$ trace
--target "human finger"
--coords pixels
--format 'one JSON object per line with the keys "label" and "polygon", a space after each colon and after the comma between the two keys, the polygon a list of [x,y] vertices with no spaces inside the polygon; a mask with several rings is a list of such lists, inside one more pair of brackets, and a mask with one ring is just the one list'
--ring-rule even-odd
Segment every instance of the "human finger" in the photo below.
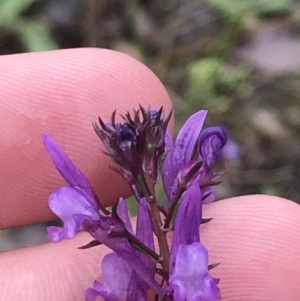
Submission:
{"label": "human finger", "polygon": [[[300,276],[300,247],[299,243],[300,235],[298,229],[300,210],[298,205],[280,198],[260,195],[233,198],[205,206],[204,217],[213,217],[214,220],[202,226],[201,239],[208,248],[210,256],[210,263],[220,262],[219,266],[211,271],[214,276],[221,279],[220,284],[222,296],[222,300],[227,301],[299,301],[300,287],[297,280]],[[101,279],[100,268],[100,263],[103,257],[109,250],[102,246],[85,250],[78,250],[77,247],[86,244],[90,239],[87,234],[82,233],[74,239],[56,244],[46,244],[28,249],[22,249],[0,254],[0,264],[2,268],[0,274],[0,300],[44,300],[83,301],[86,288],[91,286],[95,278]]]}
{"label": "human finger", "polygon": [[210,272],[215,276],[221,279],[220,284],[223,300],[238,301],[263,301],[272,300],[298,301],[300,294],[300,286],[297,279],[300,279],[300,243],[299,223],[300,217],[300,205],[287,200],[272,196],[254,195],[233,198],[215,203],[211,206],[205,206],[204,217],[214,217],[212,221],[202,226],[201,239],[210,251],[210,263],[220,262],[219,266]]}
{"label": "human finger", "polygon": [[113,110],[123,113],[139,105],[157,107],[164,106],[167,113],[171,110],[171,103],[168,94],[158,78],[143,64],[128,56],[111,50],[99,49],[74,49],[6,56],[0,57],[0,93],[1,97],[0,108],[1,131],[0,148],[1,165],[0,184],[0,229],[46,221],[54,217],[47,204],[47,198],[51,192],[65,183],[54,167],[42,144],[41,138],[42,132],[49,132],[87,177],[97,192],[103,205],[107,205],[120,196],[128,195],[129,189],[119,176],[108,169],[109,160],[100,152],[102,145],[93,131],[92,124],[99,117],[108,120]]}

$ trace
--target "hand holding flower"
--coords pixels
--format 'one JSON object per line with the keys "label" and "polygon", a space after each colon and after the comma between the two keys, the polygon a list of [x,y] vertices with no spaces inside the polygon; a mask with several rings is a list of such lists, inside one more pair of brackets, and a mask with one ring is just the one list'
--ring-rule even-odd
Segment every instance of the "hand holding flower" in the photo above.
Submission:
{"label": "hand holding flower", "polygon": [[[53,135],[88,178],[102,200],[106,205],[120,196],[127,196],[129,191],[125,184],[107,169],[107,159],[103,156],[99,159],[99,145],[91,128],[91,123],[98,115],[107,116],[115,108],[124,112],[140,103],[146,106],[159,107],[163,105],[168,111],[170,103],[166,92],[155,76],[139,63],[123,55],[105,50],[83,50],[53,52],[1,57],[0,91],[2,96],[0,110],[2,125],[2,134],[0,147],[2,162],[0,183],[2,194],[1,200],[0,221],[1,229],[30,224],[51,219],[53,215],[47,207],[46,201],[51,191],[63,185],[59,174],[53,174],[53,167],[40,142],[40,135],[45,129]],[[202,216],[215,219],[203,227],[201,238],[210,253],[210,262],[221,262],[220,266],[210,273],[221,280],[220,284],[223,300],[297,300],[300,294],[298,282],[294,280],[299,278],[299,234],[298,227],[300,212],[298,205],[275,197],[261,196],[246,196],[219,202],[206,207]],[[101,246],[87,250],[77,250],[76,248],[87,243],[88,238],[85,234],[81,234],[74,239],[57,244],[47,244],[0,254],[0,300],[79,300],[85,289],[99,275],[99,267],[95,265],[109,250]],[[96,162],[92,166],[89,162]]]}

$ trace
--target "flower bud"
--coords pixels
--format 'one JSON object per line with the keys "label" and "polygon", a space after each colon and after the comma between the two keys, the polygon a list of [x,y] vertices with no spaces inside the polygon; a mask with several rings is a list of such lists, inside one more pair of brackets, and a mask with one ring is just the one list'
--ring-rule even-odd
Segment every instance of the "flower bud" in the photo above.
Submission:
{"label": "flower bud", "polygon": [[212,167],[213,165],[216,161],[218,157],[220,150],[223,148],[227,141],[227,135],[225,131],[222,127],[217,126],[213,126],[207,128],[203,130],[200,136],[199,143],[200,154],[203,160],[206,164],[208,167]]}

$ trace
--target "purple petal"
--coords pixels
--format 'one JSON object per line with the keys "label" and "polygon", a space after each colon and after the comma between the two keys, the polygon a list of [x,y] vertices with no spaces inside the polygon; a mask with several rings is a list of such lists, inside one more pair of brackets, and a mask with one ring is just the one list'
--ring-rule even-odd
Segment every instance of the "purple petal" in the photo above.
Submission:
{"label": "purple petal", "polygon": [[120,301],[111,291],[110,289],[106,287],[102,284],[95,280],[93,288],[90,288],[86,290],[86,301],[96,301],[97,297],[99,296],[103,297],[105,301]]}
{"label": "purple petal", "polygon": [[64,223],[64,227],[51,227],[53,226],[47,228],[48,234],[49,239],[54,242],[58,242],[64,239],[69,239],[74,237],[79,231],[83,221],[87,219],[96,222],[99,220],[99,215],[97,211],[91,205],[87,200],[77,189],[70,187],[62,187],[56,191],[51,194],[49,198],[49,207],[57,216],[61,218]]}
{"label": "purple petal", "polygon": [[130,220],[128,212],[127,204],[125,200],[121,197],[119,200],[118,209],[118,215],[122,220],[124,223],[126,229],[132,234],[133,234],[133,229]]}
{"label": "purple petal", "polygon": [[200,242],[199,232],[199,228],[201,223],[202,215],[201,193],[197,181],[195,181],[187,190],[184,194],[175,219],[174,232],[171,254],[170,261],[170,271],[172,272],[177,254],[178,249],[181,244],[196,242]]}
{"label": "purple petal", "polygon": [[161,297],[165,295],[165,290],[160,287],[160,286],[155,280],[153,276],[149,271],[147,267],[146,267],[133,249],[132,248],[131,252],[122,252],[118,253],[120,257],[122,257],[130,266],[139,276],[140,278],[146,282],[149,287],[153,288],[154,291]]}
{"label": "purple petal", "polygon": [[205,247],[199,242],[195,242],[191,244],[181,244],[178,249],[174,270],[169,280],[170,287],[173,291],[174,301],[191,301],[196,300],[219,301],[221,298],[219,289],[217,286],[218,280],[211,277],[208,273],[208,253]]}
{"label": "purple petal", "polygon": [[227,134],[225,130],[221,127],[215,126],[213,126],[206,129],[201,133],[200,138],[199,144],[200,146],[200,154],[203,160],[206,162],[207,166],[212,167],[214,163],[215,163],[222,148],[223,148],[227,141]]}
{"label": "purple petal", "polygon": [[146,301],[145,292],[139,283],[140,281],[135,272],[130,268],[128,264],[115,253],[110,253],[103,258],[102,264],[102,268],[104,283],[102,284],[96,281],[92,289],[88,289],[86,293],[86,297],[87,301],[94,301],[97,296],[101,296],[107,301]]}
{"label": "purple petal", "polygon": [[105,285],[110,288],[113,293],[118,297],[118,300],[126,300],[127,292],[131,278],[132,270],[128,264],[121,258],[117,254],[113,252],[105,256],[101,264],[102,268],[103,276]]}
{"label": "purple petal", "polygon": [[153,276],[148,269],[141,260],[137,254],[135,249],[132,248],[127,242],[127,241],[122,238],[112,238],[108,235],[108,231],[105,231],[99,227],[93,231],[89,231],[92,236],[99,241],[100,241],[112,250],[117,253],[119,257],[120,257],[137,273],[140,278],[160,296],[164,296],[165,292],[155,280]]}
{"label": "purple petal", "polygon": [[146,292],[146,288],[149,288],[145,286],[143,281],[138,277],[136,272],[134,271],[133,270],[131,277],[131,279],[129,285],[128,295],[126,301],[147,301]]}
{"label": "purple petal", "polygon": [[162,166],[162,179],[164,187],[164,189],[169,200],[170,202],[172,198],[172,186],[176,177],[178,170],[174,162],[173,155],[174,157],[174,144],[173,139],[171,133],[169,129],[167,129],[165,137],[165,151],[169,151]]}
{"label": "purple petal", "polygon": [[184,124],[180,130],[177,136],[175,144],[174,153],[174,163],[177,168],[177,172],[190,160],[192,152],[201,132],[207,114],[207,110],[202,110],[190,116],[188,120]]}
{"label": "purple petal", "polygon": [[52,159],[55,166],[60,173],[70,186],[74,187],[78,187],[85,191],[89,195],[93,201],[94,208],[97,208],[97,204],[94,198],[94,194],[92,188],[89,183],[87,179],[81,172],[72,162],[65,153],[59,146],[52,138],[51,136],[46,133],[44,133],[42,138],[45,146],[48,152]]}
{"label": "purple petal", "polygon": [[[153,250],[155,250],[153,234],[153,226],[147,202],[145,198],[140,199],[138,215],[137,220],[137,222],[136,237],[148,247]],[[149,257],[144,254],[139,252],[139,256],[146,267],[153,270],[154,272],[155,264]]]}
{"label": "purple petal", "polygon": [[180,277],[188,279],[194,278],[196,274],[197,275],[201,276],[206,274],[208,270],[208,253],[205,247],[199,242],[195,242],[190,244],[181,244],[178,249],[174,272],[173,277]]}

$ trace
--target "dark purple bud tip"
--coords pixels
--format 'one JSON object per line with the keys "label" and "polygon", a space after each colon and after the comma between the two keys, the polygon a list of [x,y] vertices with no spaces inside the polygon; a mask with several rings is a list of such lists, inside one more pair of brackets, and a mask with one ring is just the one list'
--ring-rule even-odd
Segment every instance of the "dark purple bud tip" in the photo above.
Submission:
{"label": "dark purple bud tip", "polygon": [[213,220],[213,218],[202,218],[201,220],[201,224],[204,224],[209,222]]}
{"label": "dark purple bud tip", "polygon": [[137,140],[137,135],[135,130],[133,126],[132,126],[128,123],[123,123],[125,124],[120,124],[116,126],[115,131],[116,129],[116,140],[120,147],[123,149],[127,148],[131,146],[131,143],[135,143]]}
{"label": "dark purple bud tip", "polygon": [[102,244],[101,242],[97,240],[94,240],[85,245],[80,247],[78,247],[78,249],[82,249],[82,250],[98,246]]}
{"label": "dark purple bud tip", "polygon": [[156,119],[159,112],[155,109],[151,109],[150,112],[150,116],[151,120]]}
{"label": "dark purple bud tip", "polygon": [[208,267],[208,271],[209,271],[219,266],[221,264],[219,263],[213,263],[215,264],[210,264]]}
{"label": "dark purple bud tip", "polygon": [[221,127],[217,126],[213,126],[207,128],[201,133],[199,141],[200,150],[200,154],[203,160],[207,165],[208,167],[212,167],[214,163],[215,163],[217,159],[221,149],[223,148],[227,141],[227,134],[225,130]]}

